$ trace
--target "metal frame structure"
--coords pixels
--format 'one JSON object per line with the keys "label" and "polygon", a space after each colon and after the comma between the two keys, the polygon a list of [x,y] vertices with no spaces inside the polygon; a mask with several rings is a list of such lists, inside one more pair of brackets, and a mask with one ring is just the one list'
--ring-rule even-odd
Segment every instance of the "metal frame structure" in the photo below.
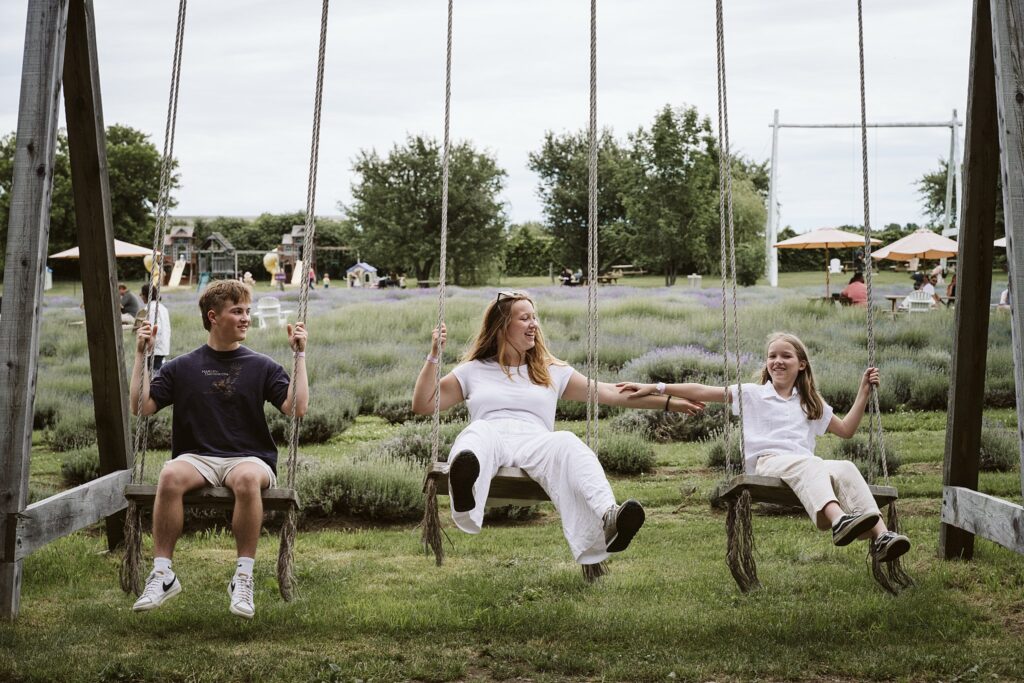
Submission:
{"label": "metal frame structure", "polygon": [[[771,287],[778,287],[778,252],[773,246],[777,241],[778,227],[777,172],[779,130],[785,128],[814,129],[860,129],[862,124],[788,124],[779,122],[779,110],[775,108],[772,121],[769,125],[772,130],[772,148],[770,164],[769,191],[766,232],[766,276]],[[962,179],[959,139],[959,129],[961,125],[954,108],[951,120],[947,122],[913,122],[869,123],[866,128],[950,128],[950,151],[948,161],[948,168],[943,230],[943,235],[956,235],[960,224],[959,220],[953,221],[952,199],[955,191],[957,198],[961,197]]]}

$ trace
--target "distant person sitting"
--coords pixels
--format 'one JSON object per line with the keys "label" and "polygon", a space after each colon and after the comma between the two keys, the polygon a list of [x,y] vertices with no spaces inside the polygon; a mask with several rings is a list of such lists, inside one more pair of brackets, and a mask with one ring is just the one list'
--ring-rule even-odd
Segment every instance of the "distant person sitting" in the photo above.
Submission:
{"label": "distant person sitting", "polygon": [[582,283],[583,277],[582,269],[578,268],[572,275],[572,283],[577,284]]}
{"label": "distant person sitting", "polygon": [[572,273],[567,267],[562,269],[559,278],[562,285],[570,285],[572,280]]}
{"label": "distant person sitting", "polygon": [[955,270],[951,274],[946,286],[946,305],[949,306],[955,301],[957,276]]}
{"label": "distant person sitting", "polygon": [[133,324],[138,313],[142,309],[142,304],[138,297],[123,284],[119,284],[118,289],[120,296],[121,319],[123,324]]}
{"label": "distant person sitting", "polygon": [[143,310],[143,320],[145,320],[148,312],[148,321],[151,325],[155,325],[156,335],[153,347],[153,371],[157,372],[161,368],[166,357],[169,353],[171,329],[168,310],[161,302],[155,302],[153,311],[149,309],[149,300],[151,293],[151,287],[149,283],[144,283],[141,288],[140,292],[142,300],[146,306]]}
{"label": "distant person sitting", "polygon": [[938,295],[935,288],[937,283],[937,275],[931,274],[926,278],[922,284],[921,289],[927,293],[932,299],[934,305],[938,305],[943,303],[941,299]]}
{"label": "distant person sitting", "polygon": [[842,290],[841,295],[847,297],[853,305],[867,305],[867,291],[863,274],[859,272],[853,275],[849,281],[848,285]]}
{"label": "distant person sitting", "polygon": [[933,277],[936,280],[934,284],[937,286],[941,286],[945,285],[944,274],[945,276],[945,268],[940,264],[934,267],[929,273],[929,277]]}
{"label": "distant person sitting", "polygon": [[[903,300],[898,307],[902,310],[909,310],[911,307],[911,302],[916,301],[921,301],[914,295],[923,289],[924,285],[915,281],[912,293],[903,299]],[[934,308],[935,304],[934,302],[930,302],[930,307]]]}

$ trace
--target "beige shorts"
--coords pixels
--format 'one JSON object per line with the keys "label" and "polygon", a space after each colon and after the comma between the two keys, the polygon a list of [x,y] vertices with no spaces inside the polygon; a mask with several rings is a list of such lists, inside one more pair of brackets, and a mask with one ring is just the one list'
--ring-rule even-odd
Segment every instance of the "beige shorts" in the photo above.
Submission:
{"label": "beige shorts", "polygon": [[164,466],[173,462],[186,462],[192,465],[207,481],[211,486],[218,487],[225,486],[224,482],[232,470],[239,465],[246,463],[252,463],[262,468],[269,477],[269,486],[273,488],[276,484],[276,477],[273,471],[267,463],[259,458],[253,456],[239,457],[212,457],[195,454],[183,454],[167,462]]}

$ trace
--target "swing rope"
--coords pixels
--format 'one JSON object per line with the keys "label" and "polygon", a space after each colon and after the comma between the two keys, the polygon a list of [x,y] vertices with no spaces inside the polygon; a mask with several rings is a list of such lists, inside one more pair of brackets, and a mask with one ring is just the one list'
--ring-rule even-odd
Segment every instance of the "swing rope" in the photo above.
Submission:
{"label": "swing rope", "polygon": [[[872,231],[870,221],[867,132],[866,117],[866,99],[862,0],[857,1],[859,64],[862,170],[865,241],[865,282],[867,293],[867,313],[866,317],[868,360],[868,367],[875,367],[876,343],[874,329],[874,307],[873,303],[871,245]],[[868,408],[869,420],[868,446],[870,455],[869,468],[869,483],[875,479],[875,463],[880,461],[884,483],[889,485],[889,476],[877,387],[872,386]],[[869,559],[871,563],[873,577],[888,593],[895,594],[914,583],[903,568],[901,558],[882,566],[871,551],[871,546],[869,541]],[[898,533],[900,529],[900,521],[896,501],[892,501],[888,507],[887,528]]]}
{"label": "swing rope", "polygon": [[[161,165],[152,248],[152,259],[150,277],[150,291],[146,311],[146,321],[158,321],[156,314],[161,301],[162,265],[161,249],[169,227],[168,214],[170,202],[170,189],[173,177],[173,156],[187,0],[180,0],[178,12],[169,96],[165,127],[164,147]],[[135,500],[129,500],[124,524],[125,550],[119,574],[121,588],[124,592],[139,595],[142,589],[141,513]],[[132,471],[131,484],[143,483],[149,431],[149,416],[140,416],[136,421],[132,444]],[[152,348],[145,351],[144,377],[152,377],[153,357]],[[143,393],[140,378],[139,397],[136,414],[141,415]]]}
{"label": "swing rope", "polygon": [[[723,358],[723,374],[727,379],[730,375],[729,357],[730,353],[728,314],[727,284],[731,283],[731,299],[734,373],[739,411],[739,419],[735,437],[740,460],[737,465],[742,471],[744,456],[743,411],[736,272],[735,235],[731,152],[729,139],[723,1],[716,0],[716,53],[718,96],[719,187],[720,251]],[[745,593],[760,587],[756,572],[751,504],[752,500],[749,491],[744,491],[739,497],[731,498],[727,504],[727,564],[741,591]],[[735,472],[732,460],[734,437],[731,421],[731,408],[726,387],[726,401],[723,413],[723,434],[725,450],[726,478],[731,479]]]}
{"label": "swing rope", "polygon": [[[437,319],[435,328],[438,334],[445,322],[446,276],[448,224],[450,150],[450,119],[453,27],[453,0],[447,0],[447,29],[444,116],[442,161],[440,253]],[[437,567],[443,564],[444,552],[437,499],[437,475],[428,474],[425,484],[425,510],[422,525],[421,540],[425,548],[433,551]],[[434,374],[434,402],[431,426],[431,462],[438,462],[440,455],[440,385],[444,351],[440,348]]]}
{"label": "swing rope", "polygon": [[[310,279],[307,274],[315,257],[315,234],[316,230],[315,209],[324,78],[329,6],[329,0],[323,0],[322,7],[316,77],[310,158],[308,177],[304,237],[302,249],[302,264],[307,273],[302,273],[300,279],[297,321],[305,324],[307,317]],[[297,596],[297,586],[294,570],[294,549],[297,530],[297,509],[293,506],[288,510],[285,522],[281,529],[277,571],[280,592],[284,601],[290,601]],[[294,490],[297,470],[299,438],[302,419],[296,415],[295,396],[293,392],[290,415],[289,446],[286,467],[286,487]],[[294,354],[291,376],[293,383],[298,369],[299,357]]]}

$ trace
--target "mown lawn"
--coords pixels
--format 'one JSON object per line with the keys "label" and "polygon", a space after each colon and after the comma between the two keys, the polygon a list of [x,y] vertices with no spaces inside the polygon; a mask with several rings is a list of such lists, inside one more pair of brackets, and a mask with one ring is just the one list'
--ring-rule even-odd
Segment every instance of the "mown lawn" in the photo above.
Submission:
{"label": "mown lawn", "polygon": [[[707,505],[707,493],[720,476],[706,468],[701,444],[656,445],[658,467],[652,474],[612,480],[619,498],[637,496],[648,507],[649,521],[629,551],[614,559],[610,576],[589,587],[568,555],[554,511],[547,508],[531,522],[495,524],[473,538],[451,528],[447,562],[439,568],[420,550],[415,525],[387,525],[335,520],[308,525],[297,544],[301,598],[287,605],[278,598],[274,573],[276,537],[266,534],[258,561],[257,618],[247,623],[228,613],[225,585],[232,571],[233,545],[229,532],[214,528],[185,536],[175,558],[186,591],[164,610],[136,615],[117,586],[118,556],[105,553],[102,536],[82,533],[56,542],[26,560],[22,613],[15,625],[0,625],[0,680],[124,681],[583,680],[1012,680],[1024,677],[1020,648],[1024,634],[1024,564],[1017,555],[979,539],[973,563],[936,560],[944,413],[886,415],[887,437],[905,460],[897,478],[907,532],[915,542],[907,567],[918,585],[895,599],[883,593],[870,578],[863,545],[837,550],[800,515],[756,515],[755,527],[762,592],[740,595],[724,564],[724,516]],[[368,416],[329,443],[307,449],[310,457],[338,459],[361,444],[387,437],[395,428]],[[983,488],[1002,495],[1019,494],[1017,472],[983,475]],[[1005,422],[1016,418],[1010,410],[996,410],[988,417]],[[835,444],[830,436],[820,446],[826,454]],[[40,464],[58,459],[41,451]]]}

